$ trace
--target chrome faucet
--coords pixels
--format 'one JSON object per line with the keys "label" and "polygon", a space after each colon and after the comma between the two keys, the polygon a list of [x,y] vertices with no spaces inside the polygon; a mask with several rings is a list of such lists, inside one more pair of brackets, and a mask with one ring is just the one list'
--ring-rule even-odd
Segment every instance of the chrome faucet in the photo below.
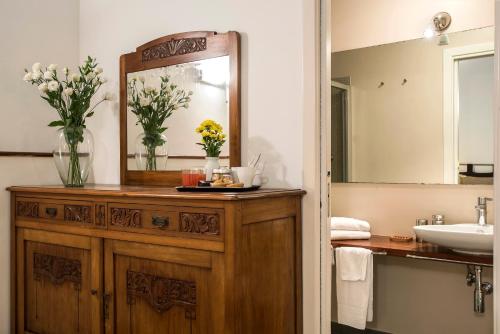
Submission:
{"label": "chrome faucet", "polygon": [[492,201],[493,199],[492,198],[482,197],[478,197],[478,202],[475,208],[477,211],[477,223],[481,226],[483,226],[487,224],[487,201]]}

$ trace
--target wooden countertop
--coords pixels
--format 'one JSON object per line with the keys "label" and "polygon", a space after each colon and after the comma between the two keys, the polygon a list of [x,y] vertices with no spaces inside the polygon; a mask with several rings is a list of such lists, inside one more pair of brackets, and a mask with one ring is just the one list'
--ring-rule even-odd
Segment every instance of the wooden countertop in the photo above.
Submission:
{"label": "wooden countertop", "polygon": [[13,186],[6,189],[12,192],[27,193],[37,193],[67,195],[90,195],[95,196],[146,197],[165,198],[188,199],[225,200],[223,201],[253,199],[296,195],[301,196],[306,192],[299,189],[261,189],[254,191],[237,193],[235,192],[222,193],[206,192],[180,192],[172,187],[136,186],[116,185],[87,185],[81,188],[68,188],[61,185],[44,185],[42,186]]}
{"label": "wooden countertop", "polygon": [[392,242],[388,236],[373,236],[368,240],[332,240],[331,243],[334,248],[339,247],[357,247],[366,248],[378,253],[384,253],[384,255],[430,260],[458,263],[484,265],[489,266],[493,266],[493,256],[481,256],[456,253],[449,249],[437,246],[426,242],[420,243],[415,241],[407,242]]}

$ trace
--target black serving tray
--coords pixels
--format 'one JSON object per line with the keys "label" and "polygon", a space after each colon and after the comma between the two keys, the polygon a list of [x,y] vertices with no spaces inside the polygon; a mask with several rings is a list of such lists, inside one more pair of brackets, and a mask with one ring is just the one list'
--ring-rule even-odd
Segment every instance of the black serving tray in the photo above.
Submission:
{"label": "black serving tray", "polygon": [[234,188],[220,187],[207,187],[209,186],[201,187],[197,186],[195,187],[183,186],[179,186],[175,188],[178,190],[176,191],[183,192],[202,192],[225,193],[235,193],[248,192],[258,190],[261,186],[243,187],[239,188],[235,187]]}

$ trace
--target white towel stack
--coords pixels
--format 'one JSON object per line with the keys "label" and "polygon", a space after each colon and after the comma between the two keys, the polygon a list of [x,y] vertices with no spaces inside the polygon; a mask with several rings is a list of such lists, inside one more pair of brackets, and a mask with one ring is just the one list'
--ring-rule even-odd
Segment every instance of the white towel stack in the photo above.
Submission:
{"label": "white towel stack", "polygon": [[373,256],[371,250],[353,247],[339,247],[335,249],[336,263],[336,281],[338,312],[338,322],[358,329],[365,329],[367,320],[369,322],[373,320]]}
{"label": "white towel stack", "polygon": [[366,221],[353,218],[343,217],[331,217],[331,240],[355,240],[368,239],[371,237],[370,230],[370,224]]}

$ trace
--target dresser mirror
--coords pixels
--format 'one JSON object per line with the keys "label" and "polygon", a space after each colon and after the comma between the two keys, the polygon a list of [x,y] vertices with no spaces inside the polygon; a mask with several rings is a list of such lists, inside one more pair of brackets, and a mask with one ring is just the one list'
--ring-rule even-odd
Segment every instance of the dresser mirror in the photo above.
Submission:
{"label": "dresser mirror", "polygon": [[493,184],[493,141],[494,26],[471,30],[455,32],[432,37],[349,50],[340,50],[332,54],[332,146],[332,182],[462,184]]}
{"label": "dresser mirror", "polygon": [[[201,137],[195,130],[204,120],[213,120],[221,126],[226,137],[220,153],[220,166],[240,166],[240,107],[239,36],[235,31],[221,34],[214,32],[191,32],[166,36],[147,43],[137,48],[136,52],[122,55],[120,63],[121,163],[121,184],[177,186],[181,184],[181,169],[205,166],[205,153],[200,145]],[[151,112],[153,108],[161,113]]]}

